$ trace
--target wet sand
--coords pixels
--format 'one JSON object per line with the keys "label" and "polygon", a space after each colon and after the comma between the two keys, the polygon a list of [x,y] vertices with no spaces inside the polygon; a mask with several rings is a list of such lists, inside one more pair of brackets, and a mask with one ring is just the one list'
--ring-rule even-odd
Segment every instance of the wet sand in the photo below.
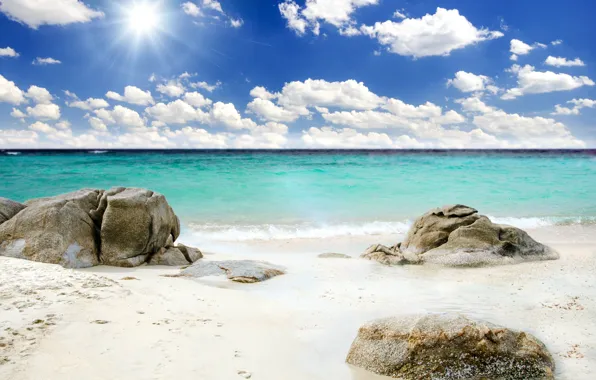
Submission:
{"label": "wet sand", "polygon": [[[162,277],[179,272],[176,268],[146,267],[129,269],[101,267],[72,271],[41,264],[0,257],[0,338],[14,343],[0,349],[0,358],[7,358],[0,368],[1,379],[242,379],[239,370],[251,373],[251,379],[296,379],[370,380],[382,378],[344,364],[346,354],[359,326],[367,320],[405,313],[456,311],[534,334],[546,344],[556,361],[558,379],[592,379],[596,368],[596,228],[592,226],[547,227],[529,231],[532,236],[561,252],[560,260],[495,267],[460,269],[426,266],[389,267],[356,258],[371,243],[392,244],[400,240],[400,236],[374,236],[317,240],[295,240],[241,243],[197,242],[190,236],[182,236],[180,242],[198,245],[207,253],[206,259],[258,259],[285,266],[287,274],[259,284],[236,284],[221,278],[190,279]],[[352,255],[353,259],[317,258],[326,251]],[[53,275],[44,277],[35,274],[48,272],[49,267]]]}

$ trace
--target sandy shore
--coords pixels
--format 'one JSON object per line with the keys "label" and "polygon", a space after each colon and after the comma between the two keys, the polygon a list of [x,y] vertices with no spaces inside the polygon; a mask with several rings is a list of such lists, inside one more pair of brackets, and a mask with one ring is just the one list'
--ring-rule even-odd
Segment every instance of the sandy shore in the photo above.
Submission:
{"label": "sandy shore", "polygon": [[[182,243],[196,244],[207,252],[206,259],[261,259],[287,267],[287,274],[259,284],[236,284],[221,278],[190,279],[162,277],[179,271],[175,268],[145,267],[133,269],[98,267],[80,271],[65,270],[59,267],[0,257],[0,379],[32,379],[196,379],[223,380],[246,378],[238,371],[246,371],[254,379],[285,379],[371,380],[382,378],[345,365],[344,359],[359,326],[366,320],[403,313],[458,311],[509,327],[528,331],[543,340],[555,358],[558,379],[593,379],[596,370],[596,227],[568,226],[528,231],[537,239],[561,252],[561,260],[488,268],[456,269],[427,266],[389,267],[355,258],[369,245],[376,242],[391,244],[399,240],[396,236],[260,242],[237,244],[194,242],[191,236],[182,236]],[[325,252],[339,252],[352,255],[354,259],[323,259],[316,256]]]}

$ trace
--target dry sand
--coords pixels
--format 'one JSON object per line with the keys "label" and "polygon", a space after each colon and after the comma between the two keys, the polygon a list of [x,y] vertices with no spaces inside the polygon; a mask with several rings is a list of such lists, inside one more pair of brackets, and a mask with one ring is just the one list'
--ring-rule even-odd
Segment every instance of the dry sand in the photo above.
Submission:
{"label": "dry sand", "polygon": [[[383,379],[346,365],[344,359],[359,326],[367,320],[403,313],[458,311],[512,328],[527,330],[544,341],[555,358],[558,379],[593,379],[596,370],[596,228],[574,226],[539,229],[529,233],[560,251],[561,260],[485,268],[459,269],[419,266],[387,267],[355,257],[372,243],[393,244],[398,238],[385,236],[315,240],[300,240],[230,244],[202,242],[199,246],[210,252],[205,259],[262,259],[287,267],[287,274],[259,284],[236,284],[221,278],[188,279],[163,277],[178,272],[176,268],[146,267],[131,269],[99,267],[79,271],[67,270],[54,266],[0,257],[0,379],[29,380],[164,379],[224,379],[291,380],[295,379],[358,380]],[[317,258],[323,252],[337,252],[353,255],[353,259]],[[181,242],[197,243],[187,236]]]}

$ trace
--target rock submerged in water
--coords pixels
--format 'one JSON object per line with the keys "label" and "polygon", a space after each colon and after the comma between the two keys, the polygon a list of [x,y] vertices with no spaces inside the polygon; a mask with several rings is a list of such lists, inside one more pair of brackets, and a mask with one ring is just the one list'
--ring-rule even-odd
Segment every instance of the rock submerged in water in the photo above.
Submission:
{"label": "rock submerged in water", "polygon": [[541,379],[554,379],[555,364],[552,357],[542,342],[533,336],[524,332],[512,330],[486,322],[472,319],[459,314],[433,314],[405,316],[382,319],[370,322],[362,326],[347,355],[346,362],[378,374],[406,380],[431,379],[497,379],[518,380]]}
{"label": "rock submerged in water", "polygon": [[201,260],[182,270],[176,277],[193,277],[197,278],[209,276],[224,275],[229,279],[236,282],[249,283],[261,282],[285,273],[284,268],[262,261],[244,260],[208,261]]}
{"label": "rock submerged in water", "polygon": [[558,259],[558,253],[550,248],[534,240],[524,231],[515,227],[492,223],[488,217],[478,214],[478,211],[470,207],[461,205],[454,205],[435,209],[428,212],[415,221],[409,231],[403,243],[390,248],[380,245],[373,245],[361,256],[388,265],[393,265],[427,263],[433,263],[451,266],[474,266],[508,264],[524,261],[533,261]]}
{"label": "rock submerged in water", "polygon": [[118,187],[108,190],[84,189],[58,196],[28,200],[25,205],[0,198],[0,218],[8,218],[0,226],[0,256],[7,256],[60,265],[70,268],[82,268],[101,264],[128,267],[137,266],[147,262],[162,265],[186,265],[191,264],[202,257],[200,250],[179,244],[174,247],[174,242],[180,233],[180,222],[163,195],[144,189]]}

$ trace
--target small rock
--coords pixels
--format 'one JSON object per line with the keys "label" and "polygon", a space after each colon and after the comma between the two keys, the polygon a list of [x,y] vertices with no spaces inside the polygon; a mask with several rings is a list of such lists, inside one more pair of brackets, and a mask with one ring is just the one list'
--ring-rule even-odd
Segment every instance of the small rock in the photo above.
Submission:
{"label": "small rock", "polygon": [[345,254],[339,253],[323,253],[318,255],[319,258],[335,258],[348,259],[353,258],[350,256]]}
{"label": "small rock", "polygon": [[110,321],[102,320],[94,320],[96,321],[92,321],[91,323],[103,325],[104,324],[108,324],[109,322]]}
{"label": "small rock", "polygon": [[237,372],[238,374],[239,375],[245,378],[246,379],[247,379],[251,378],[252,374],[246,371],[242,370],[241,370]]}

